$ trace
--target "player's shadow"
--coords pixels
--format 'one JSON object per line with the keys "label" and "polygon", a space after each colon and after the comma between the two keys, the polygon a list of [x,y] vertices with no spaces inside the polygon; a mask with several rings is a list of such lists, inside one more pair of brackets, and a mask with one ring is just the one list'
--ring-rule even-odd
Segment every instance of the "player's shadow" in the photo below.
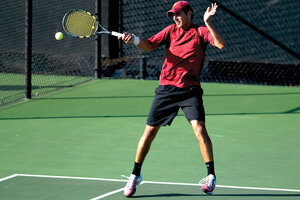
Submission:
{"label": "player's shadow", "polygon": [[145,195],[136,195],[132,197],[135,198],[140,198],[155,197],[191,197],[204,196],[208,196],[204,194],[191,194],[175,193],[167,193],[165,194],[161,194]]}
{"label": "player's shadow", "polygon": [[[245,196],[252,197],[300,197],[300,194],[261,194],[257,193],[255,194],[214,194],[211,196],[218,196],[223,197],[221,196],[228,197],[247,197]],[[172,197],[176,198],[177,197],[196,197],[205,196],[207,197],[209,195],[203,194],[193,194],[175,193],[165,193],[167,194],[162,194],[144,195],[137,195],[132,197],[135,198],[141,198],[165,197]]]}

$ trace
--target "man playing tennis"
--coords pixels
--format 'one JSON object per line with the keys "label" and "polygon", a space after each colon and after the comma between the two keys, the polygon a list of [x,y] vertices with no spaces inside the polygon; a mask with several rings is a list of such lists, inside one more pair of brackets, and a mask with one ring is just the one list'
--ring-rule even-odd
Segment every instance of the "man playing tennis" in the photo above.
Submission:
{"label": "man playing tennis", "polygon": [[158,131],[161,126],[171,125],[178,112],[180,107],[183,111],[185,116],[190,123],[199,142],[201,153],[208,170],[208,174],[202,187],[203,191],[208,194],[212,194],[216,183],[216,179],[214,169],[214,164],[212,144],[207,132],[205,125],[205,114],[202,99],[203,91],[200,85],[200,74],[203,66],[205,55],[205,50],[208,44],[223,50],[226,44],[223,37],[212,24],[211,20],[217,9],[216,3],[207,8],[203,18],[206,26],[200,27],[193,23],[193,9],[187,1],[178,1],[173,5],[172,9],[166,13],[168,17],[172,16],[175,24],[168,26],[160,32],[148,39],[141,39],[134,35],[129,33],[124,33],[120,38],[126,43],[133,43],[139,48],[145,51],[151,51],[165,44],[166,58],[161,71],[159,85],[155,92],[155,96],[149,113],[145,130],[138,144],[133,171],[124,189],[124,195],[130,197],[136,192],[136,186],[142,182],[141,167],[153,141]]}

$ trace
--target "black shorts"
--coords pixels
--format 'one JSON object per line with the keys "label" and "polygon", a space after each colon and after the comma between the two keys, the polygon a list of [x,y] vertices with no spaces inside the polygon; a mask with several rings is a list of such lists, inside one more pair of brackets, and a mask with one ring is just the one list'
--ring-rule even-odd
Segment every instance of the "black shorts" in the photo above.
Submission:
{"label": "black shorts", "polygon": [[202,97],[203,93],[202,87],[179,88],[174,86],[168,85],[160,85],[155,91],[155,95],[148,117],[147,121],[147,125],[156,127],[170,125],[178,113],[180,107],[183,110],[184,114],[188,121],[195,120],[199,120],[205,122],[205,114]]}

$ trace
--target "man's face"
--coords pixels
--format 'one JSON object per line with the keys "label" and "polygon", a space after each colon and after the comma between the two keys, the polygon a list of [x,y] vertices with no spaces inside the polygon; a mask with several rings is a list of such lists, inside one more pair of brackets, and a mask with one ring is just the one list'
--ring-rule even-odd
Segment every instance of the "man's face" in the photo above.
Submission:
{"label": "man's face", "polygon": [[189,24],[190,26],[191,18],[191,12],[190,10],[187,14],[183,11],[182,11],[178,13],[174,13],[173,18],[173,19],[175,23],[177,28],[184,28],[182,29],[188,28]]}

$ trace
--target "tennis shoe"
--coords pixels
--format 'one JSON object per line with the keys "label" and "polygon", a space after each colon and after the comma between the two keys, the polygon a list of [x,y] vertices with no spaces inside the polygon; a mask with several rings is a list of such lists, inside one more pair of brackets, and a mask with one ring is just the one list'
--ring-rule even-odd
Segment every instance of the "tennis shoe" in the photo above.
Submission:
{"label": "tennis shoe", "polygon": [[201,186],[202,191],[208,194],[209,195],[211,195],[212,194],[214,189],[215,189],[216,183],[216,178],[213,174],[209,174],[208,176],[202,179],[199,183],[199,184],[203,184],[202,188]]}
{"label": "tennis shoe", "polygon": [[126,177],[129,179],[124,189],[124,194],[126,197],[130,197],[133,196],[136,191],[136,186],[140,184],[142,181],[142,176],[141,174],[138,178],[136,175],[132,174],[131,173],[130,177]]}

